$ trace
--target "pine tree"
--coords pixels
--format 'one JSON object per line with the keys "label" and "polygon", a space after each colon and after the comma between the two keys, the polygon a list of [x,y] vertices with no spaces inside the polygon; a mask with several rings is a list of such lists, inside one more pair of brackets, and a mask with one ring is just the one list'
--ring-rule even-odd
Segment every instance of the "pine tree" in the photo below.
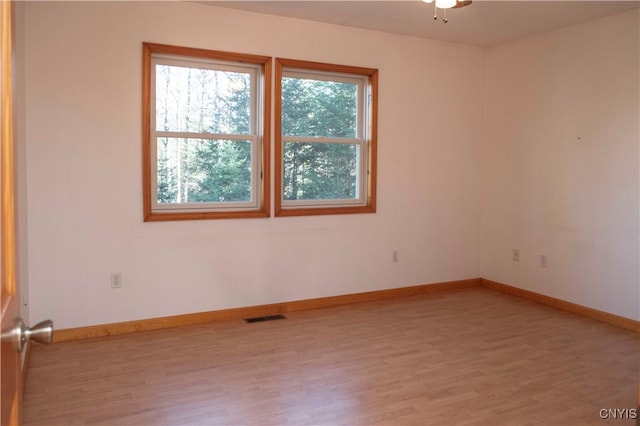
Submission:
{"label": "pine tree", "polygon": [[[283,82],[283,97],[282,118],[284,135],[299,136],[314,136],[338,138],[352,138],[356,136],[356,101],[357,89],[354,84],[284,77]],[[357,148],[354,144],[327,143],[287,142],[284,148],[284,196],[285,200],[340,199],[356,197]]]}

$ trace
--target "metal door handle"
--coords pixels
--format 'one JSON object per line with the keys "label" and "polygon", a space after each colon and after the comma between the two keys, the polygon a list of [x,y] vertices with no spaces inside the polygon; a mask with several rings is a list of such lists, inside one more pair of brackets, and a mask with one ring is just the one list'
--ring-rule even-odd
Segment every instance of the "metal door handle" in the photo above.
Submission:
{"label": "metal door handle", "polygon": [[22,319],[18,318],[16,327],[14,331],[18,341],[17,344],[18,352],[22,352],[22,351],[26,345],[27,341],[32,340],[40,343],[49,344],[52,342],[53,336],[53,322],[50,320],[46,320],[39,323],[30,328],[27,327]]}

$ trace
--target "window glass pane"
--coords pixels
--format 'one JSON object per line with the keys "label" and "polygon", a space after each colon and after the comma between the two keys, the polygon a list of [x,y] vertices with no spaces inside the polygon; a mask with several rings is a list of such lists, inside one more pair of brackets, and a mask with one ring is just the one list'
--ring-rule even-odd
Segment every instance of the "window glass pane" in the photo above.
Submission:
{"label": "window glass pane", "polygon": [[180,132],[246,134],[250,133],[251,97],[251,75],[246,73],[157,64],[155,69],[156,85],[155,89],[156,99],[156,130]]}
{"label": "window glass pane", "polygon": [[357,181],[358,163],[358,144],[315,143],[285,142],[283,151],[284,161],[284,200],[319,200],[342,199],[354,199],[358,197]]}
{"label": "window glass pane", "polygon": [[282,77],[282,131],[284,135],[297,136],[313,136],[343,138],[357,138],[357,101],[358,85],[349,83],[288,77]]}
{"label": "window glass pane", "polygon": [[213,202],[236,202],[251,201],[251,141],[174,138],[157,138],[157,200],[159,204]]}

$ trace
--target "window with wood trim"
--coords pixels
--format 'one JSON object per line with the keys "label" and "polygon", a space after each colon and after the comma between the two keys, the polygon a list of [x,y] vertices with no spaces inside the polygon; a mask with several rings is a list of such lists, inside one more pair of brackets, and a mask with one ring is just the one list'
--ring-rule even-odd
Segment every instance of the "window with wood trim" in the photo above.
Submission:
{"label": "window with wood trim", "polygon": [[144,221],[257,217],[269,217],[269,190],[269,141],[271,58],[267,57],[148,43],[143,43],[143,161]]}
{"label": "window with wood trim", "polygon": [[275,62],[275,212],[276,216],[285,216],[376,212],[376,186],[377,70],[371,69],[277,58]]}

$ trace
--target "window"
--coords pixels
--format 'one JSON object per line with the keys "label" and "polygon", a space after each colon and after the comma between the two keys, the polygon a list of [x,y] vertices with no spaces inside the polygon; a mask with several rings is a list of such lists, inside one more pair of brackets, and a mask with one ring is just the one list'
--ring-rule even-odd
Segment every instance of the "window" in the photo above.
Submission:
{"label": "window", "polygon": [[375,212],[377,97],[377,70],[372,69],[316,63],[278,58],[276,62],[275,121],[275,215],[283,216]]}
{"label": "window", "polygon": [[143,47],[143,167],[144,221],[248,217],[269,217],[269,121],[271,58],[267,57],[145,43]]}

